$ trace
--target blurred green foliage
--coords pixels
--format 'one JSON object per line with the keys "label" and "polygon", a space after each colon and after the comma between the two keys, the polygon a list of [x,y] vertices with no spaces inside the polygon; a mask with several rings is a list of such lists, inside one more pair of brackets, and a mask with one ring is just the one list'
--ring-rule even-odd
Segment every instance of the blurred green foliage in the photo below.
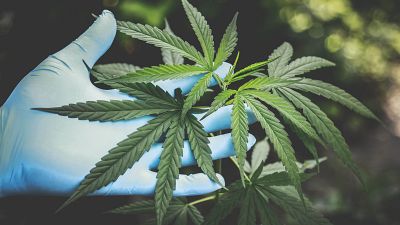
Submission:
{"label": "blurred green foliage", "polygon": [[[349,72],[358,72],[379,79],[390,76],[396,79],[400,74],[398,71],[393,71],[393,67],[398,67],[396,60],[400,52],[400,28],[382,8],[374,7],[367,10],[358,10],[353,7],[351,1],[347,0],[284,0],[278,1],[281,8],[279,12],[280,17],[288,23],[294,32],[307,32],[311,38],[323,38],[325,47],[330,53],[336,53],[342,57],[346,67]],[[371,4],[364,1],[365,4]]]}

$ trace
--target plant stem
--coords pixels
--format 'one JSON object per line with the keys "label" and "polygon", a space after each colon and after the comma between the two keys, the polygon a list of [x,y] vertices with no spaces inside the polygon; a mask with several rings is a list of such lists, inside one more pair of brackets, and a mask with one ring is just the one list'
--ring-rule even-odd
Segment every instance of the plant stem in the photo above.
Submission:
{"label": "plant stem", "polygon": [[216,172],[222,174],[222,160],[220,159],[216,161]]}
{"label": "plant stem", "polygon": [[[238,169],[240,169],[240,167],[235,158],[231,156],[230,158],[233,163],[235,164]],[[250,178],[246,175],[248,174],[243,173],[245,174],[243,174],[246,180],[250,181]]]}
{"label": "plant stem", "polygon": [[[216,161],[216,166],[215,164],[216,168],[216,172],[220,174],[222,174],[222,160],[220,159]],[[215,194],[215,198],[217,202],[218,201],[220,190],[216,190]]]}
{"label": "plant stem", "polygon": [[205,197],[194,201],[189,203],[189,205],[193,205],[192,206],[200,203],[212,200],[216,198],[217,197],[213,195],[211,196]]}

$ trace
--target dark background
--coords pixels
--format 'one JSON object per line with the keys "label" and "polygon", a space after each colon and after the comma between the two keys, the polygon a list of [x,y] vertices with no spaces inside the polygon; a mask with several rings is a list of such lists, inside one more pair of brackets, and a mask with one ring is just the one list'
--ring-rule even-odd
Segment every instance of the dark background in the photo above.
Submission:
{"label": "dark background", "polygon": [[[217,44],[235,12],[239,11],[238,29],[241,57],[239,66],[264,59],[283,41],[289,41],[295,48],[295,57],[313,55],[326,58],[337,63],[336,68],[319,70],[309,76],[330,82],[346,90],[371,108],[389,126],[387,131],[377,123],[362,118],[332,102],[312,97],[331,117],[347,139],[357,162],[369,175],[370,191],[365,193],[348,170],[344,169],[329,152],[321,151],[321,155],[326,153],[329,160],[321,166],[321,174],[305,184],[305,192],[309,195],[315,206],[335,224],[400,225],[400,159],[399,155],[400,137],[400,66],[399,62],[400,42],[400,6],[396,0],[375,0],[361,1],[339,0],[254,0],[250,1],[230,0],[210,0],[192,1],[210,22]],[[49,55],[61,49],[81,34],[94,20],[90,13],[99,14],[105,7],[113,11],[118,19],[146,23],[163,27],[163,18],[167,17],[175,33],[192,43],[197,44],[188,22],[179,1],[173,0],[130,1],[126,0],[80,1],[8,1],[0,0],[0,105],[4,102],[22,77]],[[54,214],[55,209],[66,199],[57,197],[11,197],[0,200],[0,224],[138,224],[140,218],[136,216],[116,216],[102,213],[131,200],[133,197],[85,198],[59,214]],[[142,67],[161,63],[159,49],[128,38],[119,34],[110,49],[97,63],[128,62]],[[228,161],[222,164],[228,181],[237,179],[235,170]],[[295,147],[299,159],[311,158],[294,138]],[[263,138],[261,132],[255,134],[259,139]],[[233,215],[228,221],[236,221]]]}

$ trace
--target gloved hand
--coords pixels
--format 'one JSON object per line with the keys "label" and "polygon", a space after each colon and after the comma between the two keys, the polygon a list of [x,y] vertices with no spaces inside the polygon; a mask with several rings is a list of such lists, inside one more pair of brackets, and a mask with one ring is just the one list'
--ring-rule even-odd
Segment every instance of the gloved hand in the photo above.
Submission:
{"label": "gloved hand", "polygon": [[[0,196],[23,194],[70,195],[97,161],[120,141],[137,128],[145,124],[151,117],[144,117],[128,121],[110,122],[96,122],[82,121],[30,109],[37,107],[53,107],[67,104],[92,100],[133,99],[115,90],[103,90],[96,87],[90,82],[88,71],[84,64],[83,59],[91,68],[96,61],[110,46],[115,36],[116,30],[116,22],[111,12],[105,10],[89,29],[64,49],[50,56],[41,63],[20,82],[0,110]],[[95,192],[96,195],[123,195],[132,194],[149,195],[154,193],[157,174],[149,170],[157,167],[162,144],[155,145],[130,169],[115,182]],[[204,173],[189,175],[180,175],[174,193],[177,196],[196,195],[208,193],[220,188],[218,184],[211,181]],[[230,128],[230,119],[231,107],[224,107],[201,122],[208,133]],[[210,138],[213,159],[219,159],[234,155],[233,145],[230,133]],[[200,77],[198,76],[185,79],[156,83],[172,94],[174,89],[180,87],[186,94]],[[182,161],[183,166],[195,165],[195,160],[186,141]],[[215,72],[222,77],[228,72],[230,65],[225,63]],[[250,135],[248,147],[252,146],[256,140]],[[218,175],[220,180],[224,183],[222,176]]]}

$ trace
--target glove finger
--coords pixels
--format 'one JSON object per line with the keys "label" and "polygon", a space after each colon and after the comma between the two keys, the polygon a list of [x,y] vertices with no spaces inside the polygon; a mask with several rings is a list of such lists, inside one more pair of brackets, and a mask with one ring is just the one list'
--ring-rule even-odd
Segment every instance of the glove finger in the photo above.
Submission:
{"label": "glove finger", "polygon": [[100,16],[96,20],[87,30],[74,41],[63,49],[51,56],[52,57],[60,61],[69,68],[79,67],[84,67],[82,60],[86,62],[89,67],[92,67],[97,60],[108,50],[111,44],[114,39],[116,32],[116,21],[112,13],[108,10],[104,10]]}
{"label": "glove finger", "polygon": [[[203,125],[206,132],[214,132],[231,128],[231,117],[233,105],[229,105],[228,106],[224,106],[219,109],[218,110],[202,120],[200,120],[206,113],[196,114],[193,115],[198,118],[201,124]],[[248,118],[248,124],[252,124],[256,122],[257,120],[254,115],[250,108],[246,106],[246,110]]]}
{"label": "glove finger", "polygon": [[[209,138],[209,146],[211,150],[211,156],[213,160],[221,159],[229,157],[235,155],[233,143],[230,132],[229,134],[225,134],[212,137]],[[138,164],[150,169],[156,169],[159,163],[159,158],[162,151],[162,143],[158,143],[153,145],[151,149],[139,160]],[[189,166],[194,165],[197,163],[192,151],[192,150],[188,141],[185,141],[184,144],[182,162],[182,166]],[[248,150],[253,146],[256,140],[254,136],[250,134],[248,138]]]}
{"label": "glove finger", "polygon": [[[156,82],[154,83],[159,86],[168,92],[173,95],[176,88],[181,88],[184,95],[185,94],[186,94],[190,92],[190,91],[199,79],[204,76],[204,74],[200,74],[200,75],[193,76],[181,79],[168,80]],[[217,68],[214,72],[216,74],[221,78],[224,79],[227,74],[232,66],[231,64],[224,62],[221,66]],[[212,79],[209,86],[213,86],[217,85],[217,81],[213,78]]]}
{"label": "glove finger", "polygon": [[[181,79],[170,80],[155,82],[155,84],[159,86],[173,96],[175,95],[174,90],[181,87],[183,94],[187,94],[192,88],[199,79],[205,75],[198,75]],[[105,100],[127,100],[132,99],[132,97],[117,90],[116,89],[106,90],[96,88],[98,94],[100,99]],[[227,74],[232,65],[228,63],[224,63],[214,72],[223,79]],[[213,77],[209,86],[213,86],[217,84],[217,82]]]}
{"label": "glove finger", "polygon": [[[157,179],[157,173],[150,171],[145,171],[138,173],[139,172],[134,173],[130,170],[116,181],[101,189],[92,194],[95,195],[154,195]],[[212,192],[221,188],[223,188],[220,185],[210,180],[205,174],[201,173],[196,173],[198,174],[184,175],[180,174],[178,179],[176,181],[176,187],[173,193],[174,196],[188,196],[201,195]],[[226,184],[224,179],[221,174],[217,174],[218,179],[219,179],[222,185]]]}

